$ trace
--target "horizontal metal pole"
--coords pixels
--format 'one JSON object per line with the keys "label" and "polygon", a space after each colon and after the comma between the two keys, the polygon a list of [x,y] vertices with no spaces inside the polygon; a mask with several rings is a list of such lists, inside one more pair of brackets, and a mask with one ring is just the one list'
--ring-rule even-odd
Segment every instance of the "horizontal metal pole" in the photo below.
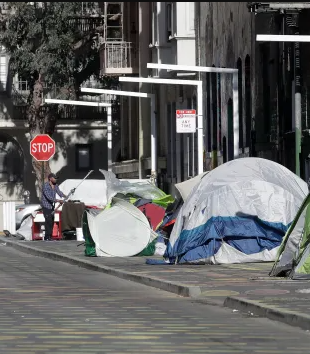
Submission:
{"label": "horizontal metal pole", "polygon": [[238,72],[238,69],[234,68],[227,68],[211,67],[195,66],[179,65],[165,64],[151,63],[147,63],[147,68],[152,69],[161,69],[179,71],[183,71],[204,72],[215,73],[232,74]]}
{"label": "horizontal metal pole", "polygon": [[84,106],[103,107],[109,107],[112,105],[109,103],[94,102],[84,101],[66,100],[56,99],[45,99],[44,102],[50,104],[58,104],[77,105]]}
{"label": "horizontal metal pole", "polygon": [[310,42],[310,35],[257,35],[256,38],[257,41],[278,42]]}
{"label": "horizontal metal pole", "polygon": [[163,84],[167,84],[186,85],[198,85],[200,81],[198,80],[188,80],[168,79],[154,78],[132,77],[119,77],[119,81],[122,82],[129,82],[144,83]]}
{"label": "horizontal metal pole", "polygon": [[146,98],[151,98],[152,96],[152,94],[137,92],[133,91],[129,91],[111,90],[105,89],[85,88],[81,88],[81,92],[86,93],[92,93],[105,94],[109,94],[119,96],[137,97]]}
{"label": "horizontal metal pole", "polygon": [[295,2],[287,3],[271,3],[273,2],[269,3],[269,8],[274,9],[285,9],[283,10],[290,9],[303,9],[310,8],[310,4],[309,2],[305,3],[306,2],[300,3],[293,3]]}

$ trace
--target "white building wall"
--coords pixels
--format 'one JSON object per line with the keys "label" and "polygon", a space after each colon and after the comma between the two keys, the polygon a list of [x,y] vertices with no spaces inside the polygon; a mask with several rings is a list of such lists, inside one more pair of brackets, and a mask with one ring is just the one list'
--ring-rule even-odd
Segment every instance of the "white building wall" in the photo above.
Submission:
{"label": "white building wall", "polygon": [[[192,166],[191,160],[193,156],[193,150],[192,137],[187,134],[176,134],[175,109],[192,108],[192,104],[188,105],[192,100],[195,91],[195,87],[180,87],[176,85],[154,85],[157,98],[157,107],[159,130],[159,142],[158,151],[166,157],[167,165],[165,180],[170,186],[170,191],[174,194],[173,184],[187,179],[192,173],[188,166]],[[194,8],[194,3],[186,2],[158,2],[153,4],[152,11],[157,13],[152,15],[152,38],[154,42],[151,43],[152,53],[152,62],[156,63],[186,65],[196,65],[195,45]],[[176,78],[176,73],[168,72],[165,70],[150,70],[149,73],[156,77]],[[184,77],[178,77],[180,80]]]}

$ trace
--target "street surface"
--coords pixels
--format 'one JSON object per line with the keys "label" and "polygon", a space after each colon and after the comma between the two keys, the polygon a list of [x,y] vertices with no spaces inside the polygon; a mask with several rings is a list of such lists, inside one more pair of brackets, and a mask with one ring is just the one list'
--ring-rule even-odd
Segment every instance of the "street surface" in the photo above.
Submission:
{"label": "street surface", "polygon": [[243,315],[230,309],[209,306],[165,292],[97,272],[91,271],[67,264],[29,255],[1,245],[0,250],[0,354],[45,353],[84,354],[101,353],[139,353],[143,354],[154,353],[221,353],[226,354],[239,353],[296,354],[309,352],[310,332],[246,314]]}

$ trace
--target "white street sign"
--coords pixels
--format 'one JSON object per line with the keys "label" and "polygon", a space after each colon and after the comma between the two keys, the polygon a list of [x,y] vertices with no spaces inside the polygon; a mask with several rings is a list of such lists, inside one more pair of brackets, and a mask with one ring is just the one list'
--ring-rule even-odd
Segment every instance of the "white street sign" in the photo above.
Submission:
{"label": "white street sign", "polygon": [[196,110],[176,110],[176,132],[179,133],[195,133],[196,131]]}

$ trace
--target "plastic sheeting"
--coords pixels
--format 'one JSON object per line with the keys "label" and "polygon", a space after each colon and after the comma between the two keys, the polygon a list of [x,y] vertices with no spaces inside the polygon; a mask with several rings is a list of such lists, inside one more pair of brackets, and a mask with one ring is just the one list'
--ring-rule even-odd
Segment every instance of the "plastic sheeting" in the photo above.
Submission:
{"label": "plastic sheeting", "polygon": [[[272,161],[258,158],[242,158],[224,164],[208,173],[193,189],[183,206],[179,214],[170,239],[165,255],[171,262],[187,263],[196,262],[202,260],[207,263],[231,263],[259,261],[271,261],[275,260],[275,254],[272,250],[280,245],[283,237],[308,192],[308,186],[304,181],[284,167]],[[223,244],[229,245],[229,257],[227,257],[227,246],[224,253]],[[231,248],[239,251],[232,253]],[[242,256],[238,252],[242,252]]]}
{"label": "plastic sheeting", "polygon": [[102,179],[103,180],[95,180],[87,179],[80,185],[82,179],[68,179],[59,185],[60,189],[64,194],[68,195],[73,188],[79,186],[74,193],[70,198],[72,200],[79,200],[87,205],[91,205],[100,207],[105,206],[107,202],[106,197],[106,181]]}
{"label": "plastic sheeting", "polygon": [[130,203],[116,198],[113,201],[113,207],[110,208],[99,213],[98,215],[94,216],[89,213],[87,214],[88,224],[91,236],[96,246],[96,255],[100,257],[116,256],[119,257],[128,257],[133,256],[141,252],[149,243],[152,236],[152,232],[148,220],[142,212]]}
{"label": "plastic sheeting", "polygon": [[[68,195],[72,189],[79,185],[79,186],[74,193],[70,198],[72,200],[79,200],[85,204],[100,207],[106,206],[108,200],[107,196],[111,194],[108,190],[113,184],[108,177],[108,180],[92,179],[87,179],[80,185],[81,179],[69,179],[65,181],[59,185],[60,189],[64,194]],[[136,184],[145,186],[150,184],[147,180],[139,180],[135,179],[129,180],[119,180],[115,178],[115,179],[126,186],[131,186]],[[108,172],[107,175],[109,177],[110,172]]]}
{"label": "plastic sheeting", "polygon": [[30,215],[23,221],[20,227],[17,231],[16,234],[23,237],[27,241],[31,241],[32,239],[32,224],[33,222],[32,215]]}
{"label": "plastic sheeting", "polygon": [[104,175],[107,187],[106,192],[106,199],[109,203],[113,197],[120,193],[124,195],[128,194],[132,194],[144,199],[153,200],[158,200],[166,197],[167,195],[161,190],[146,180],[145,182],[139,181],[131,183],[127,180],[118,180],[114,173],[110,171],[100,170],[100,172]]}

